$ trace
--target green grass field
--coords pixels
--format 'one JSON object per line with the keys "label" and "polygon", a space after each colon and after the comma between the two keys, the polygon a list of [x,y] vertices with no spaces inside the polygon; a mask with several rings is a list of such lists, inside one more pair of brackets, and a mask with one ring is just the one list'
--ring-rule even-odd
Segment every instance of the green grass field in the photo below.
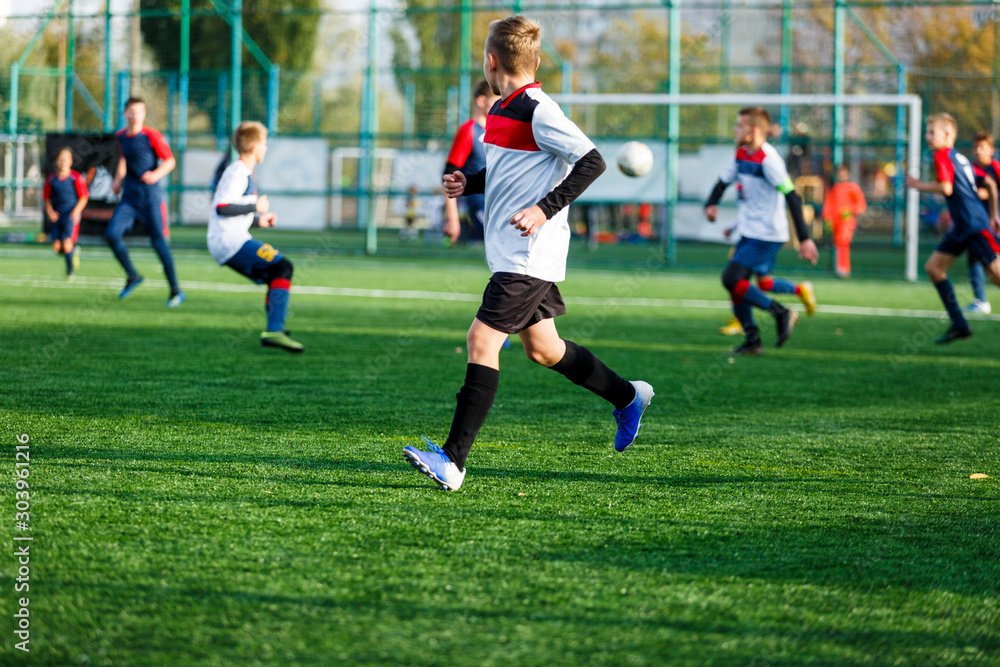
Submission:
{"label": "green grass field", "polygon": [[[759,358],[731,359],[725,352],[735,341],[715,333],[728,314],[717,271],[689,274],[644,269],[574,270],[562,288],[570,313],[557,321],[562,335],[585,345],[626,377],[650,381],[657,391],[639,439],[625,455],[614,453],[612,409],[595,396],[525,359],[519,344],[503,354],[500,392],[469,460],[469,473],[460,492],[440,492],[402,460],[401,449],[425,436],[444,441],[465,367],[464,338],[489,272],[483,264],[297,256],[290,331],[308,347],[301,357],[258,346],[264,292],[199,251],[178,251],[176,264],[190,300],[176,311],[164,308],[167,291],[152,253],[133,253],[148,281],[126,302],[115,298],[123,276],[106,249],[86,248],[78,282],[64,283],[61,259],[37,247],[0,247],[0,418],[2,442],[0,593],[0,663],[44,665],[1000,665],[1000,396],[1000,320],[975,321],[975,337],[941,349],[930,342],[946,325],[936,316],[941,304],[929,283],[815,281],[823,310],[801,322],[788,346]],[[15,447],[19,433],[30,436],[30,527],[15,531]],[[13,537],[30,535],[30,593],[17,593]],[[19,596],[30,598],[30,655],[15,649],[15,613]]]}

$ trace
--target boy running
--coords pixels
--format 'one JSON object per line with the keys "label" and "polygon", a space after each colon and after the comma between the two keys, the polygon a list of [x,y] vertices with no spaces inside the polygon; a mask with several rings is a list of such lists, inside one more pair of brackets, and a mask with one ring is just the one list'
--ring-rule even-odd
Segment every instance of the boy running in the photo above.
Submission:
{"label": "boy running", "polygon": [[[1000,181],[1000,163],[994,157],[994,137],[989,132],[981,131],[975,135],[973,142],[975,161],[973,167],[980,198],[992,219],[996,214],[996,188]],[[986,295],[985,272],[982,264],[967,256],[970,281],[974,297],[974,301],[965,308],[966,312],[986,314],[991,314],[991,306]]]}
{"label": "boy running", "polygon": [[45,212],[52,224],[51,231],[54,251],[65,255],[67,279],[72,281],[79,266],[79,249],[75,246],[79,233],[81,214],[89,199],[89,192],[83,176],[72,169],[74,155],[69,147],[59,150],[55,160],[56,172],[46,180],[43,189]]}
{"label": "boy running", "polygon": [[484,73],[493,93],[502,97],[490,109],[485,131],[486,168],[475,173],[454,172],[442,177],[447,197],[485,193],[485,244],[488,263],[493,273],[467,337],[469,355],[465,381],[459,393],[451,429],[443,449],[428,440],[430,452],[406,446],[403,456],[416,468],[446,490],[458,490],[463,483],[469,451],[493,403],[499,383],[499,351],[508,334],[519,333],[529,359],[558,372],[613,404],[618,425],[614,448],[621,453],[633,443],[640,426],[640,418],[654,395],[649,383],[625,381],[583,347],[559,337],[553,318],[567,312],[556,283],[564,280],[570,233],[566,208],[605,170],[605,163],[593,144],[543,91],[534,78],[540,59],[541,30],[538,24],[519,15],[491,22],[484,50]]}
{"label": "boy running", "polygon": [[158,255],[170,286],[170,296],[166,303],[167,307],[178,307],[187,297],[180,291],[170,250],[166,240],[169,235],[166,205],[159,182],[176,167],[176,161],[168,145],[159,131],[144,126],[147,106],[141,97],[130,97],[126,102],[124,111],[127,127],[115,134],[119,143],[120,157],[112,187],[113,192],[122,192],[122,198],[106,228],[105,237],[118,260],[127,273],[127,283],[118,295],[121,299],[127,298],[143,280],[132,264],[123,237],[132,227],[137,219],[143,224]]}
{"label": "boy running", "polygon": [[[737,225],[741,238],[722,275],[723,286],[730,292],[735,317],[739,320],[746,337],[744,343],[732,351],[736,355],[763,355],[763,347],[753,315],[752,306],[766,310],[774,317],[777,328],[777,347],[783,346],[790,336],[798,315],[765,295],[763,290],[795,293],[804,302],[808,315],[815,310],[815,297],[811,283],[794,284],[779,278],[771,278],[778,251],[789,238],[785,207],[787,203],[800,243],[799,256],[815,265],[818,258],[817,248],[811,239],[802,214],[802,200],[795,191],[784,162],[772,145],[766,141],[771,125],[769,114],[761,107],[747,107],[739,111],[734,133],[738,148],[735,159],[719,178],[705,205],[705,216],[712,223],[718,216],[718,204],[727,186],[738,181],[739,191]],[[749,280],[755,275],[763,278],[762,288],[755,287]]]}
{"label": "boy running", "polygon": [[943,195],[953,222],[951,230],[944,236],[925,264],[925,272],[936,288],[950,318],[950,326],[943,334],[935,339],[935,344],[945,344],[972,336],[972,331],[957,302],[947,271],[958,255],[968,250],[970,261],[982,264],[991,281],[1000,286],[1000,245],[990,229],[991,219],[981,202],[975,180],[974,170],[968,159],[953,148],[957,134],[957,123],[951,115],[944,113],[927,117],[925,140],[933,153],[936,181],[925,182],[908,175],[906,185],[919,191]]}
{"label": "boy running", "polygon": [[284,330],[294,265],[270,245],[253,239],[248,230],[255,221],[262,227],[272,227],[276,221],[276,214],[269,211],[269,203],[266,195],[259,195],[252,174],[254,167],[265,159],[267,148],[267,128],[257,121],[246,121],[239,125],[233,135],[233,144],[240,157],[227,167],[220,178],[214,194],[207,235],[207,245],[212,256],[221,265],[227,265],[256,283],[269,285],[264,305],[267,315],[266,329],[260,335],[261,346],[281,348],[293,353],[303,353],[304,346],[290,337]]}

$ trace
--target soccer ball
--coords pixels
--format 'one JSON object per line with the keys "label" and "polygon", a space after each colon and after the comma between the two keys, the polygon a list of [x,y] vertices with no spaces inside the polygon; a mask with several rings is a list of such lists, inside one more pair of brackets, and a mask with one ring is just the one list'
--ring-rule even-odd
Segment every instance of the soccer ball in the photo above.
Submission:
{"label": "soccer ball", "polygon": [[617,155],[617,163],[620,171],[627,176],[637,178],[646,175],[652,168],[654,160],[652,150],[642,142],[632,141],[624,144],[620,149]]}

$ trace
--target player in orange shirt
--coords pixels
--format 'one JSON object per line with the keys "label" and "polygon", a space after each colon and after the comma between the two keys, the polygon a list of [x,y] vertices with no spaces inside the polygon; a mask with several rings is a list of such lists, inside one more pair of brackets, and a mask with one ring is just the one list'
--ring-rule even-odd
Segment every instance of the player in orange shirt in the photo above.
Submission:
{"label": "player in orange shirt", "polygon": [[866,211],[867,204],[861,189],[857,184],[850,181],[850,171],[844,164],[837,169],[837,181],[830,190],[825,199],[822,214],[824,221],[832,227],[835,250],[835,273],[838,278],[849,278],[851,273],[850,246],[857,224],[856,217]]}

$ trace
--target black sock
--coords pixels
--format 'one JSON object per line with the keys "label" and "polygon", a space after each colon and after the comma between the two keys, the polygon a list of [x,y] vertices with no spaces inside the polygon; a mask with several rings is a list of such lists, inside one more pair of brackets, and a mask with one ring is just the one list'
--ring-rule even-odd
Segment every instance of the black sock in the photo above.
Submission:
{"label": "black sock", "polygon": [[633,386],[610,369],[592,354],[588,349],[566,340],[566,351],[564,357],[551,368],[562,374],[574,383],[585,388],[603,398],[620,410],[628,406],[635,398],[636,394]]}
{"label": "black sock", "polygon": [[771,306],[768,309],[771,314],[777,318],[787,312],[787,308],[786,308],[776,300],[772,300]]}
{"label": "black sock", "polygon": [[444,451],[460,470],[464,470],[465,463],[473,443],[491,408],[499,385],[499,370],[482,365],[469,363],[464,384],[456,396],[457,405],[448,439],[443,447]]}

